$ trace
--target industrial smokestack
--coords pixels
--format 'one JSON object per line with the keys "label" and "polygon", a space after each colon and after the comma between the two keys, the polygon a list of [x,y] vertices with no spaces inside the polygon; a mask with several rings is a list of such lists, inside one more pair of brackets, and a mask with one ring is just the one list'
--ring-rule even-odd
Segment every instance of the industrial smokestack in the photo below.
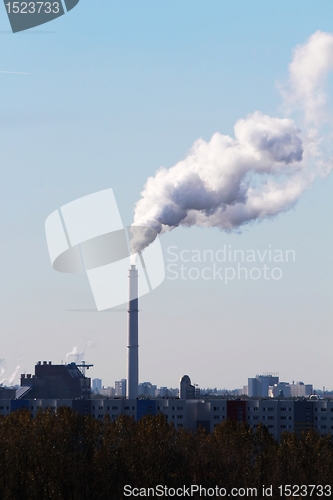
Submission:
{"label": "industrial smokestack", "polygon": [[128,359],[127,368],[128,372],[127,379],[127,397],[130,399],[136,399],[138,392],[138,272],[134,264],[130,266],[129,273],[129,303],[128,314],[129,312],[128,321]]}

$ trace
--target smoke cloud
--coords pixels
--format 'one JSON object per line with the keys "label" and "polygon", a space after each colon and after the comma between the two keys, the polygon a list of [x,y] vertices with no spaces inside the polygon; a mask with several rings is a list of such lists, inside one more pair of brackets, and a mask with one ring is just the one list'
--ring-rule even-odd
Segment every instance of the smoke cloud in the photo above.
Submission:
{"label": "smoke cloud", "polygon": [[[7,378],[2,378],[0,381],[0,385],[11,386],[12,386],[15,381],[15,380],[20,369],[20,365],[17,365],[14,370],[12,374]],[[5,359],[0,359],[0,376],[2,376],[4,375],[6,371],[5,366]]]}
{"label": "smoke cloud", "polygon": [[11,386],[13,384],[20,369],[20,365],[17,365],[14,370],[10,377],[9,376],[8,384]]}
{"label": "smoke cloud", "polygon": [[[4,358],[0,358],[0,377],[2,377],[4,375],[5,371],[5,360]],[[3,382],[1,381],[0,381],[1,384]]]}
{"label": "smoke cloud", "polygon": [[69,358],[73,358],[72,361],[74,361],[76,363],[80,363],[84,358],[84,351],[80,352],[79,353],[78,348],[79,347],[75,346],[72,351],[66,354],[66,362]]}
{"label": "smoke cloud", "polygon": [[155,239],[157,233],[163,233],[179,226],[217,227],[221,230],[233,231],[252,221],[260,221],[291,209],[318,175],[326,176],[332,170],[332,158],[325,156],[324,149],[325,138],[320,133],[320,128],[328,118],[326,111],[327,97],[324,91],[325,78],[333,66],[333,35],[317,31],[302,45],[296,47],[289,68],[289,81],[282,93],[288,112],[301,112],[300,126],[291,118],[270,117],[258,111],[236,122],[233,137],[216,132],[208,143],[202,139],[196,141],[187,157],[169,169],[161,167],[153,177],[149,177],[139,200],[136,205],[133,226],[139,226],[141,230],[135,231],[131,243],[133,253],[141,251]]}

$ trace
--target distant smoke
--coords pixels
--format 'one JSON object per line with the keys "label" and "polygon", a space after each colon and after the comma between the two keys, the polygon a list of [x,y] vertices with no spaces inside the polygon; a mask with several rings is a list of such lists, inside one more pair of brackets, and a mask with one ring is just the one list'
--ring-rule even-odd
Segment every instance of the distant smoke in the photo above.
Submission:
{"label": "distant smoke", "polygon": [[95,348],[97,346],[96,342],[95,342],[92,340],[88,338],[86,338],[84,337],[86,341],[85,343],[85,347],[88,348]]}
{"label": "distant smoke", "polygon": [[333,67],[333,38],[332,34],[318,31],[309,37],[308,41],[304,45],[300,45],[296,47],[292,61],[289,66],[289,73],[290,77],[288,90],[282,92],[286,103],[292,106],[300,108],[304,113],[306,122],[309,123],[313,122],[317,125],[329,119],[326,108],[327,102],[327,97],[324,87],[327,74]]}
{"label": "distant smoke", "polygon": [[[13,385],[14,382],[18,372],[19,372],[20,369],[20,365],[17,365],[14,370],[12,374],[7,378],[2,378],[0,381],[0,385],[10,386]],[[4,375],[6,371],[4,367],[5,361],[4,359],[0,359],[0,376]]]}
{"label": "distant smoke", "polygon": [[84,350],[83,352],[79,352],[77,346],[75,346],[72,351],[66,354],[66,360],[67,362],[68,358],[73,358],[72,361],[74,361],[76,363],[80,363],[84,358]]}
{"label": "distant smoke", "polygon": [[17,375],[17,373],[18,373],[20,369],[20,365],[17,365],[14,370],[14,371],[8,380],[8,384],[11,385],[13,384]]}
{"label": "distant smoke", "polygon": [[[4,375],[5,371],[5,360],[4,358],[0,358],[0,377],[2,377]],[[0,381],[1,384],[3,382],[1,381]]]}
{"label": "distant smoke", "polygon": [[298,127],[292,119],[267,116],[258,111],[236,122],[234,129],[234,138],[216,132],[208,143],[201,138],[195,142],[188,156],[170,169],[160,168],[153,177],[149,177],[139,200],[135,207],[134,226],[147,226],[137,231],[131,241],[133,252],[141,251],[155,239],[156,233],[163,233],[180,225],[186,226],[215,227],[227,231],[232,231],[249,222],[274,216],[293,207],[305,189],[310,187],[315,177],[327,175],[332,170],[332,160],[323,158],[324,138],[319,136],[318,125],[323,123],[327,117],[324,112],[326,97],[323,89],[326,75],[333,66],[333,35],[316,31],[305,44],[296,48],[289,69],[289,84],[282,92],[285,104],[289,111],[301,111],[304,116],[303,131]]}

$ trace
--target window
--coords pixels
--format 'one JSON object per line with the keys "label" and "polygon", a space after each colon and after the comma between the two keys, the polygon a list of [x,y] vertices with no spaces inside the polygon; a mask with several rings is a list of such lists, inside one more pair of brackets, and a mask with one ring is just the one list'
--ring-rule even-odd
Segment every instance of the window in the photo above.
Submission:
{"label": "window", "polygon": [[326,408],[321,408],[321,412],[325,412],[326,410]]}
{"label": "window", "polygon": [[[118,406],[112,406],[112,410],[118,410]],[[94,407],[93,408],[94,410]]]}
{"label": "window", "polygon": [[183,410],[183,406],[177,406],[177,410]]}
{"label": "window", "polygon": [[269,406],[268,411],[274,411],[274,407],[270,407]]}
{"label": "window", "polygon": [[124,409],[125,411],[130,410],[130,406],[124,406]]}
{"label": "window", "polygon": [[285,425],[281,425],[281,429],[284,429],[288,426]]}
{"label": "window", "polygon": [[274,420],[274,416],[268,416],[268,420]]}
{"label": "window", "polygon": [[286,407],[282,407],[281,406],[280,411],[286,411]]}
{"label": "window", "polygon": [[285,416],[281,416],[281,420],[286,420],[287,417]]}
{"label": "window", "polygon": [[214,415],[214,419],[217,420],[221,419],[220,418],[220,416],[218,415]]}
{"label": "window", "polygon": [[274,427],[274,425],[269,425],[267,426],[269,429],[273,429]]}
{"label": "window", "polygon": [[183,419],[183,415],[177,415],[177,419]]}

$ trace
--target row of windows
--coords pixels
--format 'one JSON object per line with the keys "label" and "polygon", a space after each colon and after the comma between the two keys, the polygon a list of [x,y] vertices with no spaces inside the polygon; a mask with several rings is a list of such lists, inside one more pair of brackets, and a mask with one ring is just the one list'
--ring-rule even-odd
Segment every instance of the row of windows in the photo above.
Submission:
{"label": "row of windows", "polygon": [[[274,420],[275,417],[273,416],[266,416],[268,417],[263,416],[262,419],[265,420],[265,419],[270,420]],[[248,416],[248,419],[258,420],[259,418],[258,414],[257,416]],[[285,416],[281,416],[280,419],[283,420],[287,420],[287,417]],[[292,417],[290,416],[289,415],[288,420],[292,420]]]}
{"label": "row of windows", "polygon": [[[290,425],[281,425],[280,428],[283,429],[290,429],[293,427]],[[272,429],[274,429],[274,425],[267,425],[267,428]],[[256,424],[252,426],[254,428],[252,429],[256,429],[259,426]]]}
{"label": "row of windows", "polygon": [[[120,410],[120,407],[118,406],[112,406],[111,408],[114,412],[116,409],[116,411]],[[129,406],[124,406],[124,410],[126,411],[131,410],[131,407]],[[104,407],[102,406],[98,406],[99,411],[100,410],[103,410]],[[107,405],[106,410],[110,410],[110,406],[108,406]],[[132,406],[132,411],[136,410],[135,409],[135,406]],[[97,408],[94,406],[91,408],[94,410]]]}

